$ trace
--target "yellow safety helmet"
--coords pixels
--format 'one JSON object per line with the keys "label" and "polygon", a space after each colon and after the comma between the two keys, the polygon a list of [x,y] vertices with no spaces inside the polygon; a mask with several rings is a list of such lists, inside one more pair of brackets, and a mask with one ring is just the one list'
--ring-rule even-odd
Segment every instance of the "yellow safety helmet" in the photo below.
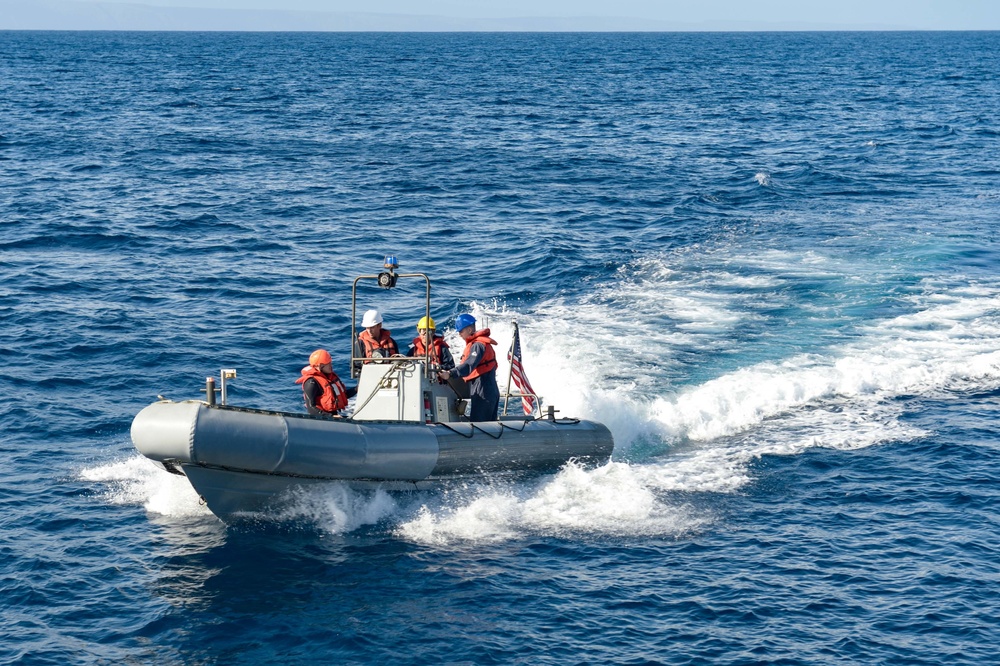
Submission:
{"label": "yellow safety helmet", "polygon": [[428,329],[435,330],[435,323],[433,319],[425,316],[420,319],[417,324],[417,329]]}

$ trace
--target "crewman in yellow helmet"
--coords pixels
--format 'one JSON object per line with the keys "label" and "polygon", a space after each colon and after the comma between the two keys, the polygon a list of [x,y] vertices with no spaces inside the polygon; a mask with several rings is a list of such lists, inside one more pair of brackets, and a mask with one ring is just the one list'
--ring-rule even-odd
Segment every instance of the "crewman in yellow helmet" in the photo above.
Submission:
{"label": "crewman in yellow helmet", "polygon": [[436,333],[434,320],[426,315],[418,321],[417,326],[418,336],[414,338],[406,354],[409,357],[426,358],[428,346],[430,349],[430,362],[437,369],[449,370],[456,366],[448,345],[441,334]]}

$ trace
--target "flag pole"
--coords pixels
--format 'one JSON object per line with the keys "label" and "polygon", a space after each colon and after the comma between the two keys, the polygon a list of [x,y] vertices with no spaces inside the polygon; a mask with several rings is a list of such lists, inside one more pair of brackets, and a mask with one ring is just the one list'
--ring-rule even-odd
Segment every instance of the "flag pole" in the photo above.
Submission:
{"label": "flag pole", "polygon": [[510,394],[509,396],[512,377],[513,367],[513,353],[519,334],[516,319],[513,323],[514,327],[514,332],[510,348],[508,354],[509,370],[507,386],[502,415],[506,416],[507,412]]}

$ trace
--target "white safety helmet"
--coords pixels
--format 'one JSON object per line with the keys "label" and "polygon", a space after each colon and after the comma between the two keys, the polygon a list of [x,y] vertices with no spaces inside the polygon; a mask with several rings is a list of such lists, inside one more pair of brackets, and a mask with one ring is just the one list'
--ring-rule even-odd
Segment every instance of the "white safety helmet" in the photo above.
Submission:
{"label": "white safety helmet", "polygon": [[377,309],[372,309],[365,312],[362,322],[362,327],[367,328],[382,323],[383,319],[380,313]]}

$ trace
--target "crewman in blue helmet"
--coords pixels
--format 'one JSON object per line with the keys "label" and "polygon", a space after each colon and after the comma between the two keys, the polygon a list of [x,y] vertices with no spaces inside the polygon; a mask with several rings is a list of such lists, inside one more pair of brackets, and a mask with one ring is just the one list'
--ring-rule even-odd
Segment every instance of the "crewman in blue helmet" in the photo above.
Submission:
{"label": "crewman in blue helmet", "polygon": [[438,378],[446,382],[449,378],[458,377],[464,379],[469,385],[471,401],[470,421],[496,421],[500,395],[496,379],[497,362],[494,347],[498,343],[490,337],[490,328],[476,330],[476,321],[472,314],[460,314],[456,320],[456,329],[466,344],[460,363],[452,370],[443,370],[438,373]]}

